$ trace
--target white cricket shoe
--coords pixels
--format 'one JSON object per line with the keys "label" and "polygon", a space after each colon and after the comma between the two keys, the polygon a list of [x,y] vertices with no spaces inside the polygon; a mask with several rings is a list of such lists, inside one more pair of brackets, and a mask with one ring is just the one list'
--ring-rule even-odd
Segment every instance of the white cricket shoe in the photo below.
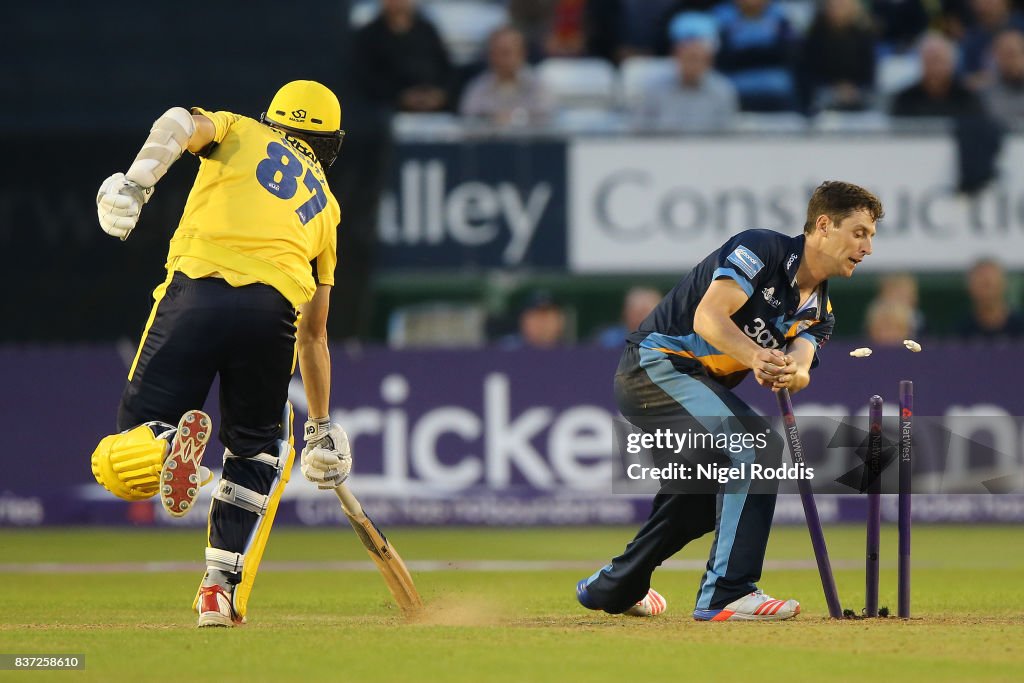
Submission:
{"label": "white cricket shoe", "polygon": [[625,615],[641,617],[655,616],[661,614],[667,610],[667,603],[663,596],[662,596],[653,589],[649,589],[647,595],[641,600],[624,612]]}
{"label": "white cricket shoe", "polygon": [[721,609],[711,609],[707,610],[695,609],[693,613],[694,620],[705,621],[722,621],[731,620],[754,621],[774,621],[788,619],[794,617],[800,613],[800,604],[795,600],[776,600],[759,589],[730,603]]}
{"label": "white cricket shoe", "polygon": [[211,586],[205,586],[200,589],[200,599],[197,609],[199,614],[197,626],[201,628],[208,627],[228,627],[239,626],[245,624],[245,618],[238,616],[233,607],[231,596],[222,586],[216,584]]}

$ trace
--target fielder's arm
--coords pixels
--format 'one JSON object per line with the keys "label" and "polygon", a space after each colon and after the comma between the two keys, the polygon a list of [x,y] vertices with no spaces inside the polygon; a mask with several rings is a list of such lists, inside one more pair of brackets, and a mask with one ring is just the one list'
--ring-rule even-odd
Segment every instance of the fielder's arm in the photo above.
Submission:
{"label": "fielder's arm", "polygon": [[731,317],[747,300],[747,295],[737,283],[729,279],[720,279],[712,282],[697,308],[694,317],[694,331],[713,346],[753,370],[757,381],[763,386],[770,386],[782,374],[787,374],[787,358],[781,351],[761,348],[732,321]]}
{"label": "fielder's arm", "polygon": [[341,427],[331,422],[329,414],[331,363],[327,339],[327,324],[331,286],[319,284],[311,301],[301,307],[297,333],[297,348],[301,374],[307,399],[309,419],[305,423],[304,435],[306,444],[301,454],[301,469],[305,477],[324,489],[332,489],[345,482],[351,470],[352,460],[348,437]]}

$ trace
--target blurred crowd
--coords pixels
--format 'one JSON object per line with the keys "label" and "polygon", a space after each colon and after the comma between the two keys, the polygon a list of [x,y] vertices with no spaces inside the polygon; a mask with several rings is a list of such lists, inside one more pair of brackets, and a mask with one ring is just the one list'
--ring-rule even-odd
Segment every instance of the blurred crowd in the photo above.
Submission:
{"label": "blurred crowd", "polygon": [[[1004,341],[1024,338],[1024,313],[1011,306],[1006,273],[999,262],[988,257],[975,262],[966,274],[965,284],[970,306],[959,318],[954,328],[954,336],[962,340]],[[917,282],[913,275],[905,273],[884,276],[880,281],[877,294],[868,307],[865,320],[864,334],[871,343],[881,346],[898,346],[906,339],[920,339],[930,334],[924,314],[919,307]]]}
{"label": "blurred crowd", "polygon": [[[661,300],[663,293],[654,287],[640,285],[629,288],[622,297],[619,318],[606,322],[587,334],[581,334],[572,297],[560,297],[548,289],[529,290],[503,315],[489,317],[476,305],[433,304],[415,307],[416,324],[403,327],[409,334],[391,335],[390,344],[403,347],[458,346],[480,346],[491,344],[500,349],[549,349],[576,345],[621,348],[628,334],[637,329]],[[861,322],[840,312],[837,334],[862,338],[872,347],[902,346],[907,339],[932,341],[938,338],[954,339],[966,342],[1006,342],[1024,339],[1024,313],[1011,303],[1015,298],[1006,272],[996,259],[984,258],[976,261],[964,276],[961,295],[947,298],[965,302],[962,310],[952,311],[952,327],[938,332],[930,326],[920,303],[917,278],[911,273],[892,273],[879,278],[874,298],[868,303]],[[398,311],[397,318],[409,315],[410,311]]]}
{"label": "blurred crowd", "polygon": [[[379,103],[402,112],[447,112],[500,127],[541,126],[568,109],[586,106],[619,109],[634,130],[703,131],[723,128],[739,112],[787,112],[811,115],[823,112],[886,112],[895,117],[952,117],[984,113],[1011,126],[1024,121],[1024,15],[1013,0],[622,0],[368,0],[357,5],[365,22],[357,29],[353,56],[366,94]],[[479,46],[463,44],[473,30],[457,26],[460,11],[479,37]]]}
{"label": "blurred crowd", "polygon": [[[338,310],[339,337],[365,337],[371,298],[369,282],[375,253],[379,201],[390,167],[396,114],[419,126],[442,118],[466,131],[478,126],[489,133],[541,129],[645,133],[698,133],[733,129],[739,121],[766,117],[801,122],[816,119],[882,121],[884,125],[910,117],[953,120],[958,152],[959,191],[976,192],[993,179],[1002,130],[1024,122],[1024,16],[1011,0],[560,0],[353,0],[350,10],[353,33],[348,45],[351,81],[343,92],[347,125],[359,135],[351,135],[333,178],[347,212],[338,252],[346,254],[338,285],[348,293]],[[551,327],[566,324],[549,315]]]}

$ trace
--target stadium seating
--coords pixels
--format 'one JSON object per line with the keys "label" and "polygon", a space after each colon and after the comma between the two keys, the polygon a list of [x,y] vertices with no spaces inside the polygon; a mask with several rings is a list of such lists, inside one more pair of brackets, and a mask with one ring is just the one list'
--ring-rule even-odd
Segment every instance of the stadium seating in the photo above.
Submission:
{"label": "stadium seating", "polygon": [[660,83],[668,82],[676,78],[677,72],[675,61],[671,58],[662,58],[642,56],[635,56],[624,59],[619,70],[620,86],[619,91],[622,103],[627,109],[631,109],[640,103],[645,93],[650,87]]}
{"label": "stadium seating", "polygon": [[814,19],[816,8],[818,3],[806,0],[782,0],[778,4],[795,31],[801,34],[805,33]]}
{"label": "stadium seating", "polygon": [[432,2],[422,4],[425,15],[433,21],[448,48],[453,63],[460,65],[468,64],[478,58],[490,33],[506,23],[506,12],[503,5],[475,0],[449,0],[445,2]]}
{"label": "stadium seating", "polygon": [[815,132],[842,133],[866,133],[885,132],[891,130],[891,120],[884,112],[876,111],[850,112],[826,111],[818,114],[811,120],[811,127]]}
{"label": "stadium seating", "polygon": [[486,317],[483,307],[478,305],[441,302],[407,305],[393,311],[388,322],[388,344],[393,348],[429,347],[433,348],[452,347],[481,347],[486,341],[485,327]]}
{"label": "stadium seating", "polygon": [[921,74],[921,68],[918,56],[914,53],[886,55],[880,58],[877,65],[876,79],[877,89],[883,98],[890,98],[898,92],[918,81]]}
{"label": "stadium seating", "polygon": [[555,131],[568,134],[604,134],[623,133],[628,130],[628,121],[625,115],[620,112],[611,109],[598,107],[588,108],[575,107],[558,110],[553,118],[551,125]]}
{"label": "stadium seating", "polygon": [[803,115],[793,112],[764,113],[742,112],[735,118],[735,131],[740,132],[781,133],[802,133],[807,131],[808,127],[807,119]]}
{"label": "stadium seating", "polygon": [[538,74],[541,80],[552,96],[556,106],[567,108],[609,108],[614,106],[616,97],[617,74],[615,68],[604,60],[595,58],[550,58],[543,61],[538,67]]}

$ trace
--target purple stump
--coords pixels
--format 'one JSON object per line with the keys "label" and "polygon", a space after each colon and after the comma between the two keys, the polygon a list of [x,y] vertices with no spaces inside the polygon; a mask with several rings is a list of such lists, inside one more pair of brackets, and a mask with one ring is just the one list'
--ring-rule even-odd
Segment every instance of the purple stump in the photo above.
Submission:
{"label": "purple stump", "polygon": [[[801,478],[797,480],[800,496],[830,617],[837,619],[843,618],[843,612],[835,583],[824,536],[809,480]],[[776,394],[784,422],[784,428],[791,457],[794,464],[804,465],[803,449],[796,423],[792,401],[788,389],[781,389]]]}
{"label": "purple stump", "polygon": [[898,614],[899,618],[910,618],[910,594],[911,580],[910,573],[911,551],[911,505],[912,483],[912,427],[913,405],[913,382],[904,380],[899,382],[899,425],[898,512]]}
{"label": "purple stump", "polygon": [[878,617],[879,565],[881,514],[880,506],[881,484],[882,417],[883,399],[876,395],[870,398],[868,445],[868,457],[866,462],[868,505],[867,517],[866,554],[865,616],[870,617]]}

